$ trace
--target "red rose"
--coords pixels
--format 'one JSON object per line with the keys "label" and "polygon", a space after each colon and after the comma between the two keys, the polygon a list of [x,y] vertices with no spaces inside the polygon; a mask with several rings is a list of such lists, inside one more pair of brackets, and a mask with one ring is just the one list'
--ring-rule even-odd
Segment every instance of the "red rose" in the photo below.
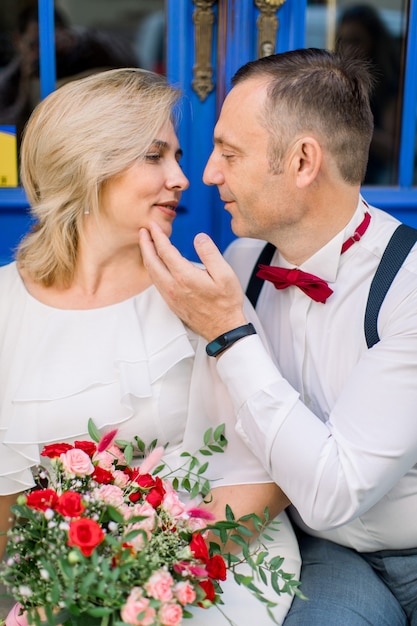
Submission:
{"label": "red rose", "polygon": [[50,489],[45,489],[43,490],[37,490],[33,491],[28,494],[26,504],[31,508],[44,511],[49,508],[54,509],[58,501],[58,495],[54,490]]}
{"label": "red rose", "polygon": [[149,474],[140,474],[139,470],[136,469],[131,472],[130,477],[131,481],[138,485],[142,489],[149,489],[155,486],[155,479]]}
{"label": "red rose", "polygon": [[[213,583],[208,579],[209,580],[205,580],[198,582],[199,586],[203,589],[206,595],[204,599],[208,600],[211,602],[213,602],[215,598],[215,591]],[[200,602],[198,606],[201,606]]]}
{"label": "red rose", "polygon": [[90,556],[94,550],[103,540],[105,536],[101,526],[95,521],[89,518],[80,518],[71,522],[69,530],[68,545],[78,547],[85,556]]}
{"label": "red rose", "polygon": [[158,477],[156,477],[155,482],[155,486],[150,490],[145,499],[150,504],[156,509],[161,503],[166,492],[162,480]]}
{"label": "red rose", "polygon": [[93,442],[87,441],[75,441],[74,443],[74,447],[80,449],[86,453],[91,459],[95,453],[97,449],[97,445]]}
{"label": "red rose", "polygon": [[133,503],[135,503],[139,501],[142,497],[142,493],[140,492],[134,492],[129,495],[129,500]]}
{"label": "red rose", "polygon": [[79,517],[85,509],[84,505],[83,505],[81,500],[81,496],[78,492],[68,491],[62,494],[59,498],[58,502],[55,508],[58,513],[65,517],[70,517],[72,518]]}
{"label": "red rose", "polygon": [[66,453],[68,450],[73,449],[72,445],[65,443],[55,443],[44,446],[40,456],[45,456],[50,458],[54,458],[59,457],[62,453]]}
{"label": "red rose", "polygon": [[216,554],[207,561],[206,565],[206,569],[209,577],[218,580],[222,580],[222,581],[226,580],[226,567],[225,562],[222,556],[218,554]]}
{"label": "red rose", "polygon": [[112,473],[98,466],[96,466],[92,475],[93,480],[101,484],[110,484],[114,482],[114,478]]}
{"label": "red rose", "polygon": [[190,544],[190,548],[192,552],[196,558],[202,560],[205,564],[209,559],[209,554],[206,542],[200,533],[194,533],[191,540]]}

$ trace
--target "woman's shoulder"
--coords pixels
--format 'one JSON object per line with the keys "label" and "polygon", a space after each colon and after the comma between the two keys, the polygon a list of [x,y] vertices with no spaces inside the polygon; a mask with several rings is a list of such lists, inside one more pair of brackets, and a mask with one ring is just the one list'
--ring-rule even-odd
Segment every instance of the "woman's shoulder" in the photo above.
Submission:
{"label": "woman's shoulder", "polygon": [[25,291],[22,287],[22,283],[15,261],[6,265],[0,267],[0,314],[2,317],[6,314],[10,314],[13,309],[14,305],[21,306],[24,297]]}
{"label": "woman's shoulder", "polygon": [[0,300],[4,301],[5,299],[2,294],[7,294],[9,300],[11,294],[17,289],[21,288],[21,280],[17,268],[16,262],[13,262],[6,265],[0,266]]}

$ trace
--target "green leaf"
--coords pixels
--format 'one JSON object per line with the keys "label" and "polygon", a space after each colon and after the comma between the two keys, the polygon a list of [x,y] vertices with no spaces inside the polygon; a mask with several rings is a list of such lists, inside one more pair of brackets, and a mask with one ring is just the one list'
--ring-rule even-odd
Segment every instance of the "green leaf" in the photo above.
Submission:
{"label": "green leaf", "polygon": [[229,520],[235,520],[235,517],[231,508],[228,504],[227,504],[225,508],[226,515],[226,519]]}
{"label": "green leaf", "polygon": [[130,442],[125,446],[124,450],[124,454],[126,461],[127,465],[129,465],[132,463],[133,457],[133,446],[132,442]]}
{"label": "green leaf", "polygon": [[264,584],[266,587],[267,585],[267,577],[265,571],[261,568],[260,567],[257,571],[259,576],[261,580]]}
{"label": "green leaf", "polygon": [[222,438],[224,437],[225,425],[224,423],[216,427],[216,428],[213,434],[213,437],[214,441],[218,441]]}
{"label": "green leaf", "polygon": [[191,490],[190,495],[191,499],[195,499],[199,494],[200,492],[200,488],[198,483],[195,483]]}
{"label": "green leaf", "polygon": [[136,446],[137,444],[138,450],[142,453],[144,453],[146,448],[145,443],[137,436],[135,436]]}
{"label": "green leaf", "polygon": [[87,612],[88,615],[95,617],[101,617],[109,615],[111,615],[112,611],[113,610],[107,607],[92,607],[94,608],[90,608]]}
{"label": "green leaf", "polygon": [[205,473],[208,467],[208,462],[206,462],[198,469],[197,474],[200,475]]}
{"label": "green leaf", "polygon": [[191,491],[191,485],[189,479],[186,477],[182,479],[181,484],[182,488],[184,488],[187,492]]}
{"label": "green leaf", "polygon": [[207,480],[205,480],[202,485],[201,488],[201,493],[203,497],[205,497],[210,493],[211,489],[210,482]]}
{"label": "green leaf", "polygon": [[262,563],[263,563],[265,559],[269,554],[267,551],[260,551],[257,556],[256,561],[256,565],[258,566]]}
{"label": "green leaf", "polygon": [[241,536],[237,534],[233,534],[232,536],[231,534],[230,540],[232,541],[243,548],[245,548],[247,547],[247,543]]}
{"label": "green leaf", "polygon": [[206,430],[203,437],[204,444],[207,445],[210,441],[212,439],[212,435],[213,431],[212,428],[210,428]]}
{"label": "green leaf", "polygon": [[111,520],[120,524],[124,522],[124,518],[122,514],[114,507],[108,504],[107,511]]}
{"label": "green leaf", "polygon": [[271,583],[272,587],[274,590],[278,595],[281,595],[281,590],[279,586],[278,579],[278,573],[276,572],[272,572],[271,577]]}
{"label": "green leaf", "polygon": [[91,418],[89,418],[88,423],[88,432],[91,439],[97,443],[100,441],[101,437],[100,433],[94,422]]}
{"label": "green leaf", "polygon": [[271,569],[276,570],[281,567],[284,561],[283,557],[277,556],[270,559],[272,560],[269,561],[269,565]]}

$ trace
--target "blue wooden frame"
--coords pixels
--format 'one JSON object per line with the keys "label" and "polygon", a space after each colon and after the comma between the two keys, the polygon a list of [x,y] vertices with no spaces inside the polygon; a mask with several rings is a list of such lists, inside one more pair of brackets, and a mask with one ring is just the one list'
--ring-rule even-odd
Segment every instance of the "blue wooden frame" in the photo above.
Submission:
{"label": "blue wooden frame", "polygon": [[[174,228],[173,241],[187,257],[196,259],[192,242],[194,235],[200,231],[209,232],[222,251],[233,238],[229,216],[224,210],[216,188],[205,186],[202,181],[203,170],[212,147],[212,133],[223,97],[230,87],[230,78],[240,65],[256,57],[256,18],[260,15],[252,0],[225,0],[214,5],[216,20],[212,58],[216,88],[202,103],[193,90],[191,84],[194,61],[194,28],[192,17],[195,6],[191,0],[166,0],[167,24],[167,79],[182,90],[182,115],[178,130],[180,141],[184,150],[183,167],[191,182],[191,188],[184,193],[180,211]],[[415,141],[417,126],[417,0],[410,0],[407,46],[407,59],[404,89],[401,140],[399,160],[399,185],[395,187],[363,187],[363,195],[369,202],[386,210],[405,222],[417,227],[417,187],[413,186],[415,163]],[[13,248],[30,223],[27,200],[21,188],[0,188],[0,265],[10,260]],[[55,89],[56,77],[54,46],[54,0],[39,0],[39,23],[41,60],[40,69],[41,98]],[[307,0],[287,0],[277,13],[280,25],[277,42],[277,52],[304,46]]]}

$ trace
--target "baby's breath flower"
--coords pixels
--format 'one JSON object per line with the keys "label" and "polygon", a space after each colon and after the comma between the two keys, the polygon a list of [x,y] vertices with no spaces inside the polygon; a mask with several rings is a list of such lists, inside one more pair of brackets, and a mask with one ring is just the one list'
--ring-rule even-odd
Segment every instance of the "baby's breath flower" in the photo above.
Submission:
{"label": "baby's breath flower", "polygon": [[23,596],[28,598],[32,596],[33,594],[32,589],[31,591],[30,587],[24,585],[20,585],[22,586],[19,586],[19,593]]}
{"label": "baby's breath flower", "polygon": [[45,569],[41,568],[39,572],[40,573],[40,577],[44,580],[49,580],[50,576],[49,572]]}

